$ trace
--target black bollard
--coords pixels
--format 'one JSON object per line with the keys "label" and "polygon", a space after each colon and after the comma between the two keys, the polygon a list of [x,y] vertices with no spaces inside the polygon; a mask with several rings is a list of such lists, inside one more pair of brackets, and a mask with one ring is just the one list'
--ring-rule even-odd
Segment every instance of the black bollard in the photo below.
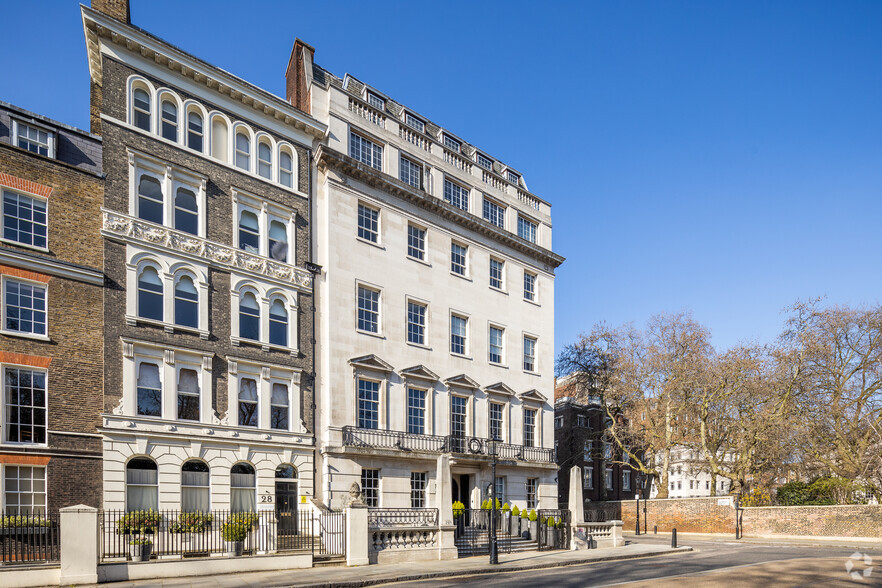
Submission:
{"label": "black bollard", "polygon": [[654,525],[654,534],[657,534],[658,530],[657,529],[657,525]]}
{"label": "black bollard", "polygon": [[676,528],[672,529],[671,547],[673,548],[677,548],[677,532]]}

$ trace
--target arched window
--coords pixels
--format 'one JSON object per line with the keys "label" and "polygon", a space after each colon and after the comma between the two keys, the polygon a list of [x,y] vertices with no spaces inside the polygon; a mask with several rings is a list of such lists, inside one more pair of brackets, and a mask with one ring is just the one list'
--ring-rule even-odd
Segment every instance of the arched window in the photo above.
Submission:
{"label": "arched window", "polygon": [[255,379],[249,378],[241,378],[239,384],[238,402],[239,416],[238,422],[240,426],[248,426],[257,427],[259,420],[257,383]]}
{"label": "arched window", "polygon": [[272,179],[272,150],[269,144],[265,142],[260,142],[258,146],[258,171],[259,175],[267,179]]}
{"label": "arched window", "polygon": [[181,368],[178,374],[178,397],[177,401],[178,415],[178,419],[198,421],[200,418],[200,394],[198,373],[195,369]]}
{"label": "arched window", "polygon": [[145,362],[141,362],[139,366],[137,382],[137,414],[147,416],[161,416],[162,398],[162,386],[160,376],[159,365],[155,363]]}
{"label": "arched window", "polygon": [[158,471],[156,463],[152,459],[140,457],[130,460],[126,467],[126,505],[127,511],[148,510],[158,510]]}
{"label": "arched window", "polygon": [[204,135],[203,118],[197,111],[190,111],[188,114],[187,143],[188,147],[199,152],[203,152],[203,141]]}
{"label": "arched window", "polygon": [[283,300],[277,298],[271,303],[269,314],[269,339],[271,344],[283,346],[288,346],[288,314]]}
{"label": "arched window", "polygon": [[246,170],[250,170],[250,139],[246,134],[237,132],[235,142],[235,165],[240,168]]}
{"label": "arched window", "polygon": [[276,468],[275,475],[276,479],[297,479],[297,471],[292,465],[288,464],[282,464]]}
{"label": "arched window", "polygon": [[251,253],[259,254],[259,223],[257,214],[248,210],[242,210],[240,214],[239,225],[239,248]]}
{"label": "arched window", "polygon": [[239,338],[248,339],[258,341],[260,338],[260,311],[257,299],[254,294],[247,292],[242,295],[240,299],[239,310]]}
{"label": "arched window", "polygon": [[175,324],[194,328],[198,328],[198,292],[191,277],[185,275],[180,277],[175,287],[174,298]]}
{"label": "arched window", "polygon": [[228,162],[228,130],[226,121],[221,116],[215,116],[212,121],[211,155],[223,162]]}
{"label": "arched window", "polygon": [[255,511],[256,505],[256,479],[254,467],[246,463],[237,463],[231,467],[231,481],[230,507],[233,512],[251,512]]}
{"label": "arched window", "polygon": [[279,182],[283,185],[289,187],[293,187],[293,157],[287,149],[280,150],[279,161]]}
{"label": "arched window", "polygon": [[151,101],[149,93],[145,89],[137,88],[133,92],[133,124],[140,129],[151,132]]}
{"label": "arched window", "polygon": [[178,110],[176,104],[170,100],[163,100],[161,108],[161,136],[168,140],[176,142],[178,129]]}
{"label": "arched window", "polygon": [[140,178],[138,188],[138,218],[159,224],[163,224],[163,197],[162,188],[160,182],[152,176],[142,175]]}
{"label": "arched window", "polygon": [[175,198],[175,216],[174,221],[176,229],[195,235],[198,235],[198,211],[196,195],[190,190],[179,186]]}
{"label": "arched window", "polygon": [[289,408],[289,395],[288,386],[282,383],[273,383],[272,387],[270,407],[270,427],[274,429],[285,430],[289,430],[290,413]]}
{"label": "arched window", "polygon": [[181,511],[186,512],[208,512],[210,508],[210,473],[209,468],[204,462],[192,459],[185,462],[182,466],[181,489]]}
{"label": "arched window", "polygon": [[138,316],[142,318],[157,320],[163,320],[163,286],[159,275],[156,269],[150,266],[146,266],[142,270],[138,280]]}
{"label": "arched window", "polygon": [[274,220],[270,222],[268,250],[271,258],[279,261],[286,262],[288,257],[288,241],[286,225],[280,221]]}

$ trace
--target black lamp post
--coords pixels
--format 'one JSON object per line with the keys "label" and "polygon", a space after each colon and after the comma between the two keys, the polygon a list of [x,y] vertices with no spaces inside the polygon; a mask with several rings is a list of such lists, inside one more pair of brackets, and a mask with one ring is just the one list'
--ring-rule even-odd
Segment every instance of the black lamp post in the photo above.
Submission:
{"label": "black lamp post", "polygon": [[489,564],[498,564],[498,556],[496,518],[497,511],[496,506],[497,499],[496,494],[496,476],[497,454],[497,440],[495,436],[489,442],[489,449],[491,457],[491,475],[492,479],[490,487],[491,513],[489,543],[490,557]]}
{"label": "black lamp post", "polygon": [[636,525],[635,534],[639,536],[640,534],[640,498],[643,481],[644,476],[642,472],[638,472],[636,476],[636,508]]}

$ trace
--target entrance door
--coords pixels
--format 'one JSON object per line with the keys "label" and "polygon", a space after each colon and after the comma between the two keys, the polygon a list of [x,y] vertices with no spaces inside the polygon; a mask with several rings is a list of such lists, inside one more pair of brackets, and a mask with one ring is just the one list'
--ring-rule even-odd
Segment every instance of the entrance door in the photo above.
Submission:
{"label": "entrance door", "polygon": [[298,533],[297,490],[297,483],[288,481],[276,480],[275,486],[276,492],[276,514],[278,522],[278,534],[281,536],[292,536]]}

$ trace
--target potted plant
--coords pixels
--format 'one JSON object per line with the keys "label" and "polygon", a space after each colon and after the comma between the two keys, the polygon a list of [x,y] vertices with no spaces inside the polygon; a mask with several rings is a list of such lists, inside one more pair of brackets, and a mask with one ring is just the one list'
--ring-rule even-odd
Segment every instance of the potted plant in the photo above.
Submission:
{"label": "potted plant", "polygon": [[538,531],[539,527],[538,520],[538,516],[535,510],[530,510],[528,517],[529,523],[529,538],[535,540],[539,539]]}
{"label": "potted plant", "polygon": [[516,505],[511,508],[510,524],[509,531],[511,536],[518,536],[520,533],[520,511],[517,505]]}
{"label": "potted plant", "polygon": [[152,540],[147,537],[147,527],[141,526],[135,537],[131,538],[129,542],[130,554],[132,561],[148,561],[150,558],[152,550]]}
{"label": "potted plant", "polygon": [[19,515],[17,516],[0,516],[0,535],[26,535],[45,534],[46,530],[52,524],[49,520],[37,515]]}
{"label": "potted plant", "polygon": [[225,543],[227,555],[234,556],[241,556],[244,549],[244,543],[249,533],[258,520],[258,515],[255,513],[238,513],[233,515],[223,524],[222,531],[222,537]]}
{"label": "potted plant", "polygon": [[169,533],[181,534],[181,542],[184,550],[188,552],[204,552],[208,551],[208,538],[205,533],[211,526],[213,519],[213,515],[197,511],[195,512],[184,512],[179,515],[177,519],[169,525]]}
{"label": "potted plant", "polygon": [[511,526],[511,517],[510,506],[507,502],[502,505],[502,522],[501,529],[505,530],[507,533]]}

